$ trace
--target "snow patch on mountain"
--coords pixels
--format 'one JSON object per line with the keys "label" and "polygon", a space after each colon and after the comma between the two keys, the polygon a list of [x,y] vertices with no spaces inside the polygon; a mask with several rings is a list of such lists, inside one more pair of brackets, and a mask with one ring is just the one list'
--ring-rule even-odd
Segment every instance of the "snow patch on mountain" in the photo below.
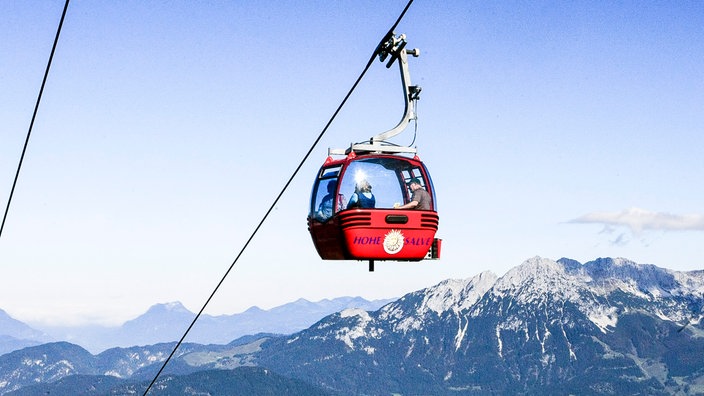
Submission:
{"label": "snow patch on mountain", "polygon": [[459,350],[459,349],[468,329],[469,322],[468,318],[464,318],[464,325],[462,325],[463,321],[462,317],[458,312],[457,317],[458,325],[458,329],[455,338],[455,351]]}
{"label": "snow patch on mountain", "polygon": [[[340,312],[340,318],[346,318],[351,319],[356,322],[351,327],[343,327],[335,332],[335,338],[345,343],[350,349],[355,350],[354,340],[361,338],[379,338],[383,330],[369,326],[373,321],[373,320],[369,313],[361,309],[352,308],[354,309],[347,309]],[[362,347],[369,354],[374,354],[374,348],[368,347]]]}
{"label": "snow patch on mountain", "polygon": [[[414,330],[420,330],[431,320],[436,319],[449,312],[457,316],[460,328],[457,338],[459,343],[463,337],[461,333],[461,320],[458,314],[471,308],[494,284],[498,278],[492,271],[485,271],[471,278],[462,280],[456,279],[446,280],[433,287],[409,294],[401,299],[382,308],[379,318],[383,321],[388,320],[396,324],[394,330],[404,333]],[[414,303],[412,307],[405,306],[408,300],[415,301],[417,297],[422,297],[419,303]]]}
{"label": "snow patch on mountain", "polygon": [[614,307],[610,307],[596,306],[591,309],[587,314],[588,319],[593,323],[604,333],[606,333],[609,327],[614,328],[618,321],[618,310]]}
{"label": "snow patch on mountain", "polygon": [[678,294],[685,293],[690,293],[693,295],[701,298],[704,297],[704,271],[700,270],[699,271],[681,272],[675,272],[674,275],[675,280],[682,286],[677,292]]}
{"label": "snow patch on mountain", "polygon": [[355,308],[349,308],[351,309],[346,309],[340,312],[340,317],[344,318],[356,316],[360,316],[363,320],[367,321],[371,319],[368,313],[368,312],[365,311],[361,309]]}

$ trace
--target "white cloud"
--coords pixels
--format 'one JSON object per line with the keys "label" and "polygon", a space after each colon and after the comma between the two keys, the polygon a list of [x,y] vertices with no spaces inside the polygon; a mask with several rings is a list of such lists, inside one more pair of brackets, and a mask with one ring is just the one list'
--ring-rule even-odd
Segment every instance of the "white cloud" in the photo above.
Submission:
{"label": "white cloud", "polygon": [[569,221],[571,223],[589,223],[600,224],[607,228],[617,226],[624,226],[629,228],[634,234],[638,234],[645,230],[678,231],[685,231],[689,230],[700,231],[704,231],[704,215],[700,214],[694,214],[678,215],[674,214],[650,211],[638,208],[631,208],[618,212],[593,212]]}

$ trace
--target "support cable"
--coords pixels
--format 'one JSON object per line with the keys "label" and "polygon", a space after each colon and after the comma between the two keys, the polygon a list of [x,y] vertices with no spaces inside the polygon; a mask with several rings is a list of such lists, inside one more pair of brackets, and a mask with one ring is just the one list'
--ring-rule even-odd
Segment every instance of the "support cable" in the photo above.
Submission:
{"label": "support cable", "polygon": [[31,134],[43,93],[57,45],[62,27],[69,4],[70,0],[66,0],[56,34],[50,55],[48,61],[32,117],[26,137],[14,179],[0,228],[0,238],[4,228],[18,179]]}
{"label": "support cable", "polygon": [[409,0],[406,6],[388,32],[384,37],[370,58],[365,67],[332,116],[313,143],[267,211],[239,252],[236,257],[214,289],[195,317],[162,365],[142,395],[146,396],[189,333],[208,305],[235,265],[263,224],[275,207],[291,183],[311,154],[349,98],[356,88],[365,74],[371,66],[377,54],[378,49],[386,42],[398,25],[414,0]]}

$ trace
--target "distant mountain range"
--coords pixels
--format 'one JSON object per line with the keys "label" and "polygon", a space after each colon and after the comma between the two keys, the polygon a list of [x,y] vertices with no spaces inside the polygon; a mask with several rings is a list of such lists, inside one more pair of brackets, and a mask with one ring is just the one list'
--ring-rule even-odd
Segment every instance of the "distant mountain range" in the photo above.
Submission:
{"label": "distant mountain range", "polygon": [[[704,271],[679,272],[623,259],[599,259],[583,264],[570,259],[552,260],[534,257],[500,277],[488,271],[465,280],[450,280],[409,294],[374,311],[353,308],[332,314],[300,332],[281,336],[266,334],[245,337],[225,345],[184,344],[164,371],[154,395],[177,394],[187,386],[192,394],[212,392],[214,386],[224,386],[224,377],[253,386],[252,394],[266,394],[267,382],[273,378],[279,386],[307,386],[311,388],[288,394],[304,394],[308,391],[340,395],[367,395],[550,394],[704,394]],[[110,349],[95,356],[74,344],[56,343],[30,347],[0,356],[0,393],[18,390],[24,395],[43,394],[62,395],[71,383],[73,394],[95,395],[141,393],[172,349],[173,344]],[[252,382],[240,379],[251,374]]]}
{"label": "distant mountain range", "polygon": [[0,355],[15,350],[30,346],[38,345],[53,340],[50,336],[45,333],[34,329],[24,323],[9,316],[4,310],[0,309]]}
{"label": "distant mountain range", "polygon": [[[98,353],[110,348],[161,343],[179,340],[196,315],[189,311],[179,302],[152,305],[146,313],[117,327],[90,326],[74,327],[48,327],[37,330],[8,316],[4,311],[0,310],[0,355],[25,347],[58,340],[77,344],[94,353]],[[239,314],[214,316],[203,314],[189,334],[188,341],[205,344],[226,344],[237,338],[247,335],[261,333],[290,334],[308,327],[327,315],[350,308],[357,308],[367,310],[375,310],[395,299],[369,301],[360,297],[341,297],[313,302],[303,299],[267,310],[253,307]]]}

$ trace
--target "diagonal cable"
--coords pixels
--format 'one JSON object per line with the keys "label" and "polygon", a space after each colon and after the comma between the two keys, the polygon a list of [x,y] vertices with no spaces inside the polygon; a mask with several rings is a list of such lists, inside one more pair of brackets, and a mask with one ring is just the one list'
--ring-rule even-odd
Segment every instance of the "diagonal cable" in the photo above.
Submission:
{"label": "diagonal cable", "polygon": [[239,252],[234,260],[227,270],[180,339],[155,376],[144,392],[143,396],[146,396],[171,359],[216,293],[263,224],[302,167],[307,160],[334,120],[371,66],[381,45],[386,42],[402,19],[414,0],[410,0],[398,18],[372,55],[361,73],[351,88],[329,120],[300,162],[286,183]]}
{"label": "diagonal cable", "polygon": [[62,27],[69,4],[70,0],[66,0],[56,34],[50,55],[48,61],[32,117],[18,165],[4,214],[0,228],[0,238],[4,228],[18,179],[31,134],[43,93],[57,45]]}

